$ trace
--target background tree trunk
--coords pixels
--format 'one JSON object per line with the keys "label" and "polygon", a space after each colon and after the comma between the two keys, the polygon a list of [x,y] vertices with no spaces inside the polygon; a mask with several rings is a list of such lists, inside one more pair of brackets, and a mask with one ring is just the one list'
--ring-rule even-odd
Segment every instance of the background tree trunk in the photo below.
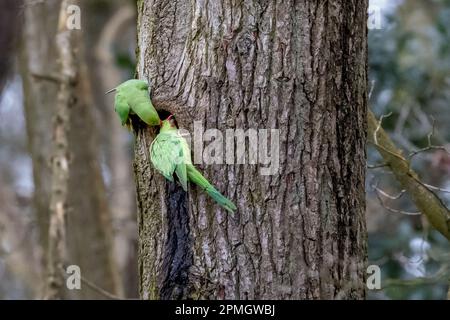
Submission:
{"label": "background tree trunk", "polygon": [[175,184],[168,182],[150,166],[148,150],[155,131],[135,124],[136,137],[134,166],[137,186],[140,242],[140,294],[143,299],[156,298],[166,299],[191,297],[214,299],[303,299],[364,298],[367,237],[365,222],[365,196],[364,191],[367,91],[367,1],[249,1],[235,2],[207,1],[141,1],[138,5],[138,76],[151,81],[153,98],[160,101],[156,106],[174,113],[181,128],[193,130],[193,121],[201,121],[205,129],[216,128],[224,132],[228,128],[280,129],[280,174],[261,176],[258,165],[200,165],[201,172],[220,190],[238,205],[235,217],[223,211],[193,185],[187,195]]}
{"label": "background tree trunk", "polygon": [[104,93],[130,77],[123,74],[116,64],[117,54],[112,48],[119,47],[124,48],[128,42],[135,45],[136,33],[136,8],[131,3],[119,1],[120,5],[100,30],[93,9],[87,11],[94,13],[92,18],[93,24],[90,29],[88,42],[96,49],[91,51],[93,61],[87,63],[96,71],[89,73],[92,79],[91,83],[95,85],[94,97],[97,105],[101,107],[100,113],[105,131],[100,133],[101,143],[104,147],[105,158],[110,170],[109,200],[115,233],[114,254],[123,282],[125,297],[138,299],[137,246],[136,200],[132,167],[132,146],[133,142],[129,132],[124,130],[114,111],[114,94],[106,95]]}
{"label": "background tree trunk", "polygon": [[3,48],[0,52],[0,96],[14,65],[14,57],[16,52],[18,40],[20,38],[21,30],[20,18],[19,20],[21,6],[23,5],[22,0],[3,0],[0,4],[0,28],[2,31],[0,35],[0,48]]}
{"label": "background tree trunk", "polygon": [[[97,130],[98,126],[94,125],[92,94],[87,74],[83,50],[82,31],[75,30],[77,37],[75,45],[77,64],[77,85],[75,89],[76,100],[71,107],[69,143],[70,155],[70,167],[67,227],[68,255],[66,263],[80,266],[82,276],[96,285],[114,294],[121,294],[121,287],[117,271],[112,255],[113,239],[109,210],[96,145]],[[24,45],[21,68],[24,85],[25,115],[31,156],[33,162],[34,194],[35,208],[43,251],[48,249],[50,177],[50,170],[52,123],[55,117],[55,105],[58,82],[53,77],[58,74],[56,59],[55,40],[61,3],[60,0],[42,2],[26,1],[24,8]],[[82,286],[82,290],[78,291],[65,292],[64,296],[74,298],[106,298],[86,286]]]}
{"label": "background tree trunk", "polygon": [[[34,197],[33,195],[35,214],[38,227],[41,246],[45,251],[48,246],[50,179],[51,181],[50,162],[52,130],[50,130],[55,109],[56,94],[58,86],[57,82],[45,80],[41,77],[36,77],[34,75],[55,74],[58,66],[55,62],[57,55],[55,47],[55,39],[57,28],[60,1],[53,0],[42,4],[32,4],[28,1],[24,2],[23,44],[20,67],[23,81],[25,114],[29,150],[32,157],[33,167]],[[42,253],[44,261],[46,255]]]}
{"label": "background tree trunk", "polygon": [[[71,128],[69,137],[71,145],[72,159],[71,173],[69,183],[70,194],[68,199],[72,209],[68,216],[68,246],[71,258],[70,263],[79,265],[85,277],[90,281],[111,293],[119,295],[123,294],[122,287],[116,263],[113,257],[113,235],[109,205],[107,201],[104,183],[98,158],[98,139],[93,112],[93,105],[90,83],[83,59],[79,66],[80,78],[77,91],[78,102],[72,107]],[[75,297],[86,299],[104,299],[104,296],[84,286],[82,290],[74,292]]]}

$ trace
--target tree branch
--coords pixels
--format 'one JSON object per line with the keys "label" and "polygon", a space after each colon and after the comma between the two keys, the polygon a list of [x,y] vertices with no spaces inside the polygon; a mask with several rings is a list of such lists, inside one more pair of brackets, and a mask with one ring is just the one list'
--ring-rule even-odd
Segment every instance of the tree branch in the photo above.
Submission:
{"label": "tree branch", "polygon": [[409,161],[403,157],[402,153],[396,146],[381,126],[381,122],[377,121],[373,113],[369,110],[368,115],[368,139],[377,149],[401,185],[410,195],[417,208],[426,216],[431,225],[450,241],[450,213],[448,209],[437,195],[423,183],[419,179],[417,174],[411,169]]}

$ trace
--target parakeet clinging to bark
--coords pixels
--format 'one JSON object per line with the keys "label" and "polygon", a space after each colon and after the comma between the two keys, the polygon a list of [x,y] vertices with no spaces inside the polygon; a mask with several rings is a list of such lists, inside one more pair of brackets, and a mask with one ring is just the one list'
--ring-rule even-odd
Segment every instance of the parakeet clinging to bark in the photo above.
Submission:
{"label": "parakeet clinging to bark", "polygon": [[143,80],[131,79],[121,84],[115,88],[107,92],[107,94],[115,91],[115,111],[118,115],[121,121],[121,124],[129,126],[130,114],[136,114],[142,121],[151,126],[156,126],[160,124],[160,118],[150,99],[148,89],[148,83]]}
{"label": "parakeet clinging to bark", "polygon": [[174,171],[181,185],[186,192],[188,181],[191,181],[199,186],[220,205],[227,210],[232,213],[236,210],[235,204],[225,197],[211,185],[205,177],[196,169],[192,163],[190,150],[187,142],[183,136],[179,133],[175,121],[171,115],[166,120],[162,121],[160,131],[150,147],[150,155],[151,161],[156,169],[162,173],[168,180],[173,181]]}

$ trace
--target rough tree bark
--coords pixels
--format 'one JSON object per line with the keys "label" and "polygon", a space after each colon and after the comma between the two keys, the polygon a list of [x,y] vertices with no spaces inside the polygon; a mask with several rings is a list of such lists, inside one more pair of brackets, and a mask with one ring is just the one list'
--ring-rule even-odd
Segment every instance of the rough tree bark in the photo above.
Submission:
{"label": "rough tree bark", "polygon": [[364,188],[367,91],[367,1],[252,1],[226,2],[214,0],[172,1],[155,0],[138,2],[138,77],[150,80],[157,108],[172,112],[176,115],[180,127],[193,131],[193,121],[201,121],[204,128],[216,128],[224,132],[228,128],[278,128],[280,136],[280,169],[278,175],[260,176],[260,165],[198,165],[206,177],[237,204],[238,210],[234,218],[226,213],[193,186],[185,193],[175,184],[166,182],[149,164],[148,148],[156,132],[138,124],[134,127],[136,136],[134,169],[136,175],[140,240],[140,294],[143,299],[172,299],[189,297],[213,299],[282,299],[365,298],[366,237]]}

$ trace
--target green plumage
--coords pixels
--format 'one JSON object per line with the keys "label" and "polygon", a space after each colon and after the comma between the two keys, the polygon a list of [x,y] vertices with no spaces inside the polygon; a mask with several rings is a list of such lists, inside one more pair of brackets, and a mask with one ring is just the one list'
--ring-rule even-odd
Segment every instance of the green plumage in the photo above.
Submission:
{"label": "green plumage", "polygon": [[173,181],[173,174],[176,174],[181,185],[186,192],[187,190],[187,182],[191,181],[199,186],[220,205],[228,211],[233,213],[236,209],[235,205],[212,186],[192,164],[190,151],[186,140],[180,134],[173,121],[169,119],[162,122],[160,132],[153,142],[150,149],[150,155],[151,161],[157,170],[161,172],[166,179]]}
{"label": "green plumage", "polygon": [[160,119],[156,110],[153,105],[149,96],[148,87],[148,82],[141,80],[132,79],[121,84],[113,90],[116,90],[115,101],[115,110],[119,117],[123,126],[129,124],[129,114],[136,114],[142,121],[151,126],[156,126],[160,124]]}
{"label": "green plumage", "polygon": [[118,115],[121,121],[121,124],[124,125],[127,123],[129,116],[130,111],[130,107],[127,102],[126,96],[123,94],[119,92],[117,92],[115,96],[115,111]]}

